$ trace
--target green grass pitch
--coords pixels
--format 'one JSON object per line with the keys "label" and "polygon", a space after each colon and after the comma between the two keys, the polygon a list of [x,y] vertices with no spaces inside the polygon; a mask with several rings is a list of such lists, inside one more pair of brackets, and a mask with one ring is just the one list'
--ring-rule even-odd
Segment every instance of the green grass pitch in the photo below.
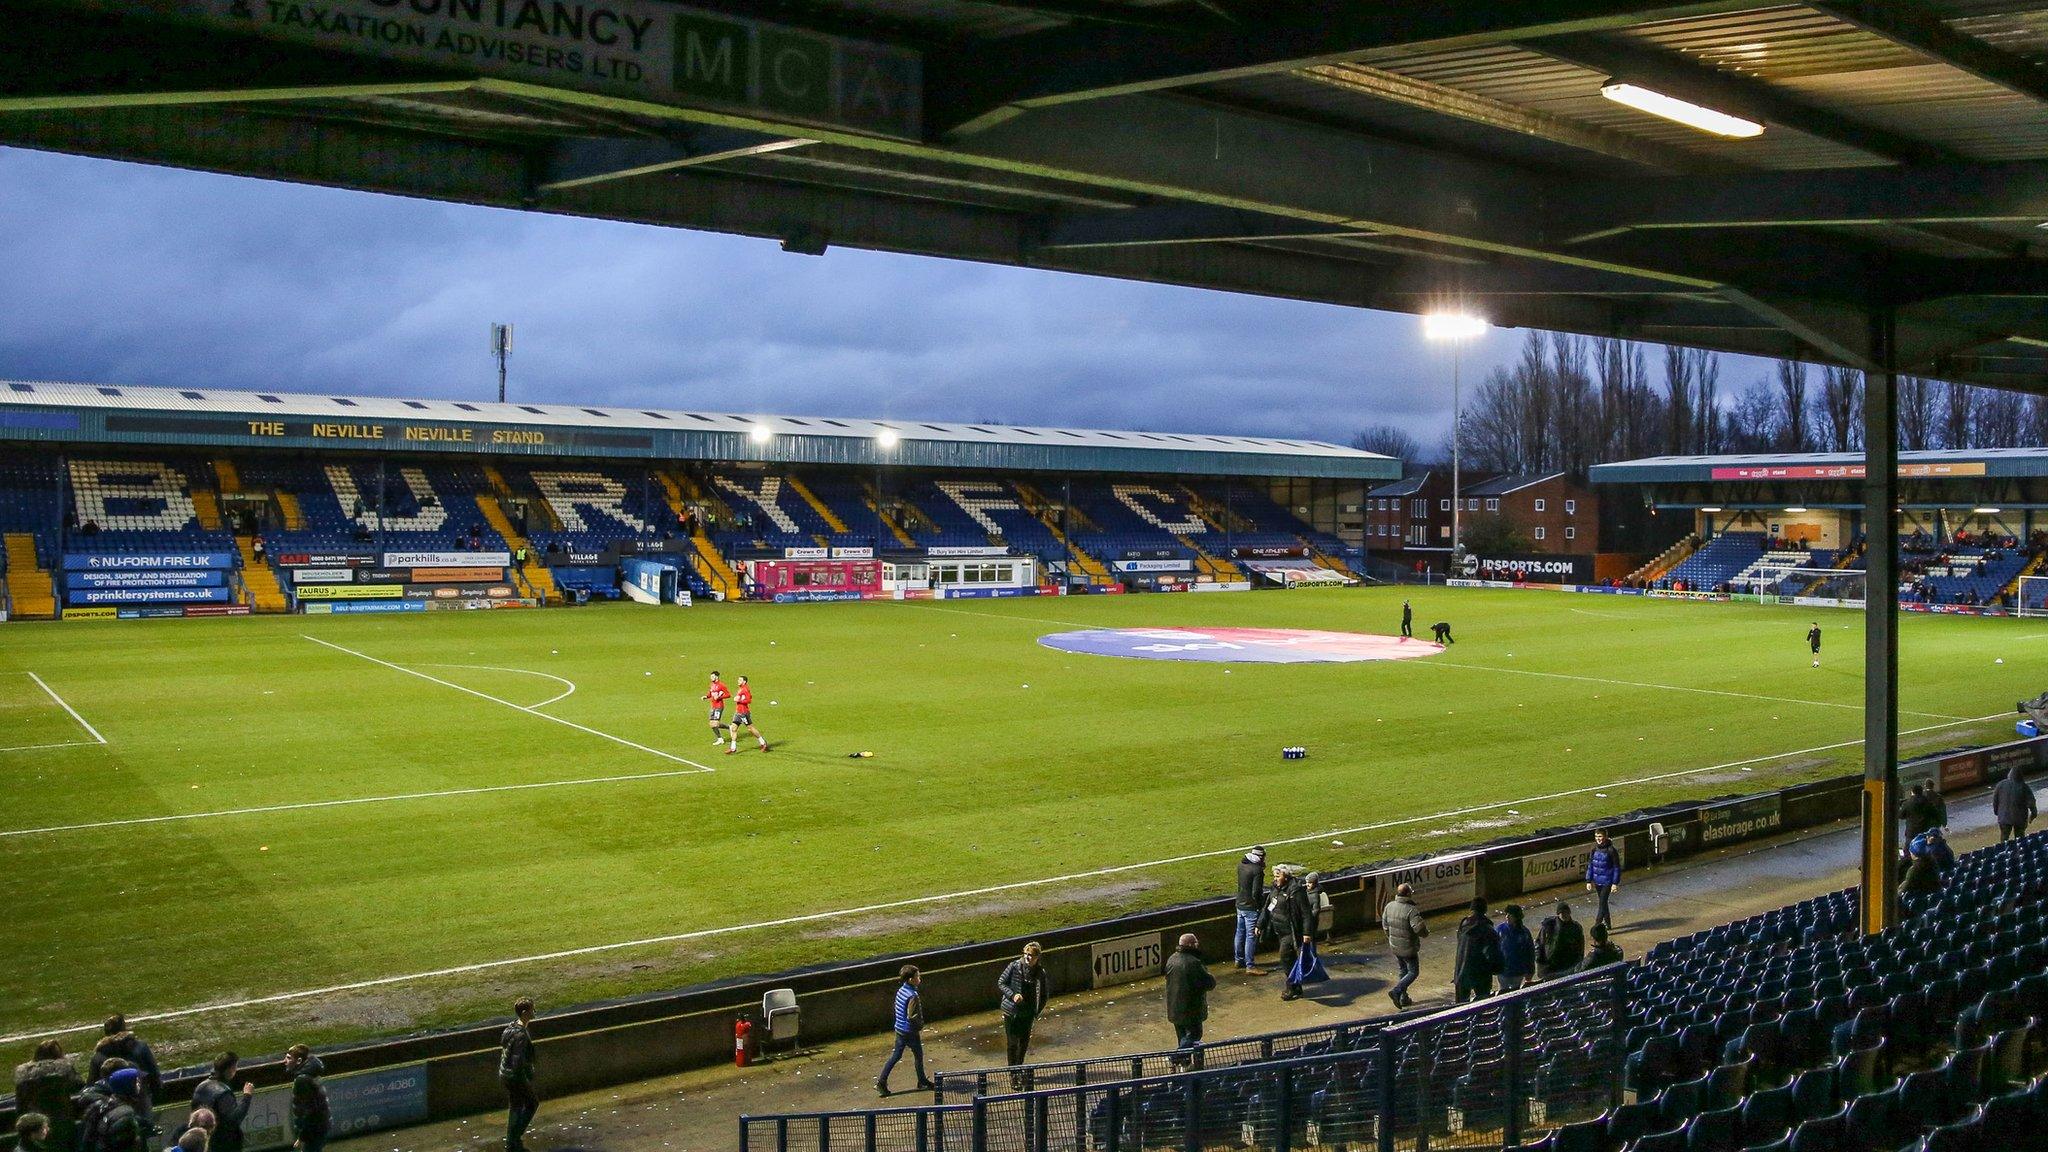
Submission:
{"label": "green grass pitch", "polygon": [[[1240,846],[1289,840],[1272,858],[1331,868],[1622,811],[1673,797],[1717,795],[1844,771],[1860,756],[1861,617],[1824,611],[1825,667],[1808,666],[1805,609],[1512,592],[1413,589],[1419,633],[1438,618],[1454,622],[1459,642],[1441,657],[1385,663],[1267,666],[1148,662],[1057,653],[1033,641],[1067,627],[1229,625],[1395,632],[1402,591],[1387,590],[681,609],[624,605],[567,611],[10,626],[0,630],[0,855],[11,907],[0,936],[0,1036],[92,1024],[116,1008],[137,1016],[201,1008],[144,1026],[179,1061],[229,1042],[246,1052],[476,1020],[528,990],[550,1005],[1045,927],[1225,891]],[[2043,689],[2048,629],[2036,621],[1909,617],[1903,622],[1902,726],[1918,749],[2010,736],[2012,701]],[[751,676],[770,753],[713,750],[698,696],[709,669]]]}

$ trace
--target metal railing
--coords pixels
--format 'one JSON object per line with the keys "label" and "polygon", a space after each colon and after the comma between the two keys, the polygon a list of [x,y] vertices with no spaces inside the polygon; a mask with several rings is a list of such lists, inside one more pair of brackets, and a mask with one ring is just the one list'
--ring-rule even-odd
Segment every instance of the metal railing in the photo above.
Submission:
{"label": "metal railing", "polygon": [[[1628,989],[1625,966],[1617,965],[1401,1022],[1361,1022],[1353,1027],[1378,1026],[1347,1049],[1284,1054],[1284,1044],[1272,1057],[1132,1078],[1048,1087],[919,1108],[741,1117],[741,1152],[932,1152],[949,1146],[959,1152],[1117,1152],[1164,1149],[1192,1152],[1225,1148],[1275,1152],[1339,1145],[1382,1152],[1428,1152],[1433,1148],[1506,1149],[1561,1124],[1597,1115],[1620,1101]],[[1106,1073],[1118,1060],[1067,1062],[1054,1075],[1081,1075],[1085,1066]],[[1294,1033],[1241,1041],[1247,1051]]]}
{"label": "metal railing", "polygon": [[935,1073],[935,1099],[941,1103],[992,1094],[1070,1087],[1137,1079],[1299,1057],[1325,1055],[1358,1050],[1374,1042],[1379,1033],[1392,1024],[1424,1015],[1415,1013],[1215,1041],[1189,1048],[1010,1067],[998,1067]]}

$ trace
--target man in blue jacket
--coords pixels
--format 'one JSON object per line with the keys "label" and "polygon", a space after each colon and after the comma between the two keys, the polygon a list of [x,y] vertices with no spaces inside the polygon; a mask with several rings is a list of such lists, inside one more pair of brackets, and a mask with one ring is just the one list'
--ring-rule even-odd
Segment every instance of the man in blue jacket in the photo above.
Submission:
{"label": "man in blue jacket", "polygon": [[1503,907],[1505,919],[1495,927],[1500,943],[1501,965],[1498,980],[1500,991],[1504,993],[1517,990],[1525,986],[1535,973],[1535,944],[1532,934],[1525,924],[1523,910],[1519,905],[1511,903]]}
{"label": "man in blue jacket", "polygon": [[1605,829],[1596,832],[1595,845],[1589,858],[1586,876],[1588,890],[1598,894],[1598,910],[1594,924],[1611,928],[1610,897],[1618,885],[1622,870],[1622,858],[1619,848],[1612,843]]}
{"label": "man in blue jacket", "polygon": [[920,990],[921,974],[917,966],[906,964],[899,971],[899,984],[894,995],[894,1047],[876,1082],[877,1093],[884,1098],[892,1094],[888,1082],[891,1073],[907,1049],[913,1056],[918,1090],[930,1090],[935,1087],[928,1077],[924,1066],[921,1036],[924,1019]]}

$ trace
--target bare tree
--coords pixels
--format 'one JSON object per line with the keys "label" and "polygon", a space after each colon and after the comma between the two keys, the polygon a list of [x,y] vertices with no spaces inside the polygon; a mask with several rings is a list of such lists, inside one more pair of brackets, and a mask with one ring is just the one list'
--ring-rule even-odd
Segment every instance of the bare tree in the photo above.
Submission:
{"label": "bare tree", "polygon": [[2030,445],[2048,445],[2048,396],[2034,395],[2028,398],[2027,409],[2027,420],[2022,443]]}
{"label": "bare tree", "polygon": [[1975,447],[2019,447],[2029,444],[2028,397],[2020,393],[2002,389],[1981,389],[1977,403]]}
{"label": "bare tree", "polygon": [[1727,422],[1722,413],[1718,384],[1721,363],[1715,353],[1693,348],[1686,353],[1694,360],[1693,377],[1696,389],[1693,407],[1696,440],[1693,451],[1698,454],[1710,454],[1724,451],[1727,441]]}
{"label": "bare tree", "polygon": [[1939,428],[1941,435],[1941,448],[1964,449],[1978,446],[1977,410],[1980,397],[1979,391],[1969,385],[1945,381],[1941,386],[1939,417]]}
{"label": "bare tree", "polygon": [[1841,452],[1857,450],[1862,445],[1861,427],[1863,415],[1864,374],[1856,370],[1835,366],[1822,368],[1820,388],[1814,399],[1815,443],[1826,450]]}
{"label": "bare tree", "polygon": [[1782,442],[1780,425],[1780,393],[1770,382],[1760,380],[1753,383],[1740,394],[1727,414],[1727,433],[1725,449],[1737,452],[1773,452]]}
{"label": "bare tree", "polygon": [[1923,450],[1933,447],[1936,430],[1936,400],[1934,383],[1923,377],[1897,377],[1895,408],[1898,430],[1899,447],[1904,450]]}
{"label": "bare tree", "polygon": [[1808,370],[1804,361],[1782,360],[1777,363],[1775,376],[1778,395],[1778,410],[1773,420],[1775,449],[1784,452],[1805,452],[1812,446],[1808,426]]}
{"label": "bare tree", "polygon": [[1666,418],[1665,449],[1668,454],[1684,454],[1694,450],[1693,430],[1696,395],[1695,370],[1697,362],[1688,349],[1675,345],[1665,345],[1663,351],[1665,382],[1665,412]]}
{"label": "bare tree", "polygon": [[1403,429],[1390,424],[1376,424],[1361,430],[1351,437],[1350,446],[1355,449],[1387,456],[1409,463],[1418,463],[1423,453],[1419,441]]}

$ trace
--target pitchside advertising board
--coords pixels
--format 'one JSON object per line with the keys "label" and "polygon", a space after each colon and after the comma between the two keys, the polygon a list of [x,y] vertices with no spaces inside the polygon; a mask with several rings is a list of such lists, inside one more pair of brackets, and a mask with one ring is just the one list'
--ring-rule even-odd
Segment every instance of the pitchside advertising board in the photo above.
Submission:
{"label": "pitchside advertising board", "polygon": [[1450,855],[1372,874],[1369,878],[1373,886],[1375,914],[1393,899],[1399,886],[1405,883],[1413,888],[1413,899],[1420,910],[1427,912],[1468,904],[1476,893],[1481,853],[1472,852]]}
{"label": "pitchside advertising board", "polygon": [[221,569],[196,569],[163,571],[113,571],[99,570],[66,572],[64,580],[68,588],[182,588],[223,586],[226,580],[226,571]]}
{"label": "pitchside advertising board", "polygon": [[[322,1082],[329,1100],[331,1137],[343,1138],[421,1122],[428,1118],[428,1065],[417,1063],[355,1074],[326,1077]],[[252,1098],[243,1125],[246,1152],[270,1152],[291,1147],[293,1140],[290,1123],[291,1087],[287,1084],[259,1090]],[[189,1104],[157,1106],[153,1118],[160,1129],[168,1133],[181,1128],[189,1112]]]}
{"label": "pitchside advertising board", "polygon": [[1699,841],[1704,847],[1723,842],[1750,839],[1776,831],[1783,826],[1782,794],[1774,792],[1708,806],[1699,811]]}
{"label": "pitchside advertising board", "polygon": [[199,587],[173,588],[104,588],[68,589],[65,595],[65,605],[70,606],[113,605],[151,603],[178,603],[182,604],[227,603],[230,599],[230,590],[225,587]]}
{"label": "pitchside advertising board", "polygon": [[387,568],[491,568],[502,569],[510,565],[512,559],[510,553],[501,551],[447,552],[399,552],[387,551],[382,554],[381,565]]}
{"label": "pitchside advertising board", "polygon": [[1465,575],[1478,579],[1509,582],[1569,585],[1590,584],[1594,582],[1594,559],[1591,555],[1476,554],[1466,557]]}
{"label": "pitchside advertising board", "polygon": [[[1588,839],[1568,847],[1543,852],[1522,858],[1523,891],[1528,892],[1556,886],[1584,882],[1594,844]],[[1611,841],[1618,853],[1623,852],[1623,842],[1619,839]],[[1622,866],[1626,868],[1625,852]]]}
{"label": "pitchside advertising board", "polygon": [[236,554],[228,552],[201,552],[197,553],[142,553],[102,554],[98,553],[66,554],[62,566],[68,570],[119,571],[226,569],[236,567]]}
{"label": "pitchside advertising board", "polygon": [[713,105],[914,140],[921,136],[922,60],[911,50],[647,0],[104,0],[77,0],[94,7],[192,20],[225,30],[390,59],[404,59],[528,84],[593,91],[667,105]]}

